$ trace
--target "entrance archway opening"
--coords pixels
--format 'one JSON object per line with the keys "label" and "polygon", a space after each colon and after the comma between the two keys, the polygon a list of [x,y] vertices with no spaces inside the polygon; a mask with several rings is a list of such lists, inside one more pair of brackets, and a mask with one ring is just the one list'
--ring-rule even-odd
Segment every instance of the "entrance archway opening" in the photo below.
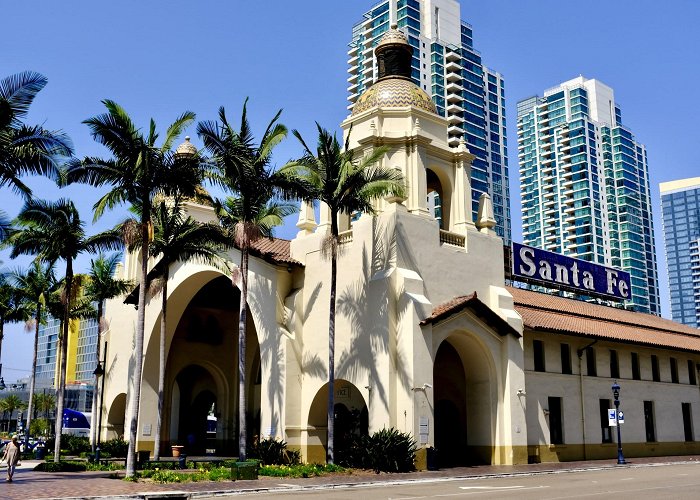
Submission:
{"label": "entrance archway opening", "polygon": [[[218,276],[206,283],[187,302],[173,335],[166,364],[166,393],[163,425],[164,447],[176,443],[185,445],[187,454],[215,453],[219,455],[237,454],[239,425],[238,404],[238,322],[240,294],[228,277]],[[260,349],[253,316],[249,311],[246,338],[246,419],[249,443],[253,435],[260,435]],[[187,287],[186,281],[181,287]]]}
{"label": "entrance archway opening", "polygon": [[216,386],[214,379],[209,372],[200,366],[192,365],[180,372],[176,378],[176,382],[179,390],[179,422],[176,441],[186,446],[188,454],[203,455],[207,449],[216,448],[208,443],[210,437],[208,433],[208,416],[216,407],[217,397],[210,389]]}
{"label": "entrance archway opening", "polygon": [[[334,429],[334,442],[335,462],[339,464],[348,463],[352,446],[358,438],[368,434],[368,407],[361,393],[354,384],[338,378],[335,382]],[[328,384],[324,384],[316,393],[310,408],[308,421],[309,427],[309,433],[307,453],[307,462],[311,463],[316,462],[320,463],[325,462],[327,450],[327,418]]]}
{"label": "entrance archway opening", "polygon": [[107,415],[107,439],[124,438],[124,428],[126,408],[126,393],[122,393],[117,395],[110,406]]}
{"label": "entrance archway opening", "polygon": [[495,397],[492,393],[491,368],[487,360],[488,354],[477,340],[465,333],[454,333],[441,343],[436,354],[433,373],[435,414],[435,445],[439,467],[450,467],[493,463],[495,437],[493,427]]}

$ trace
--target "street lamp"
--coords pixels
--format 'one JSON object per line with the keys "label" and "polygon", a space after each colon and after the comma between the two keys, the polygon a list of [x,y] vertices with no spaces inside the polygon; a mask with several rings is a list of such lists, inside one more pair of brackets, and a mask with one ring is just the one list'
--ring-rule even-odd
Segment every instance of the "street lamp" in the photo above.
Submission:
{"label": "street lamp", "polygon": [[[105,342],[102,363],[98,359],[98,364],[93,373],[97,378],[99,383],[101,378],[99,402],[97,410],[98,414],[98,421],[96,442],[95,455],[95,462],[99,464],[100,456],[100,444],[101,436],[102,414],[102,410],[104,390],[105,370],[106,364],[107,342]],[[95,412],[95,409],[93,409],[93,416]],[[94,426],[94,421],[90,424]]]}
{"label": "street lamp", "polygon": [[615,410],[615,414],[617,430],[618,455],[617,460],[617,464],[624,464],[626,463],[623,455],[621,437],[621,432],[619,418],[619,412],[620,400],[619,402],[620,387],[616,380],[612,386],[612,390],[614,399]]}

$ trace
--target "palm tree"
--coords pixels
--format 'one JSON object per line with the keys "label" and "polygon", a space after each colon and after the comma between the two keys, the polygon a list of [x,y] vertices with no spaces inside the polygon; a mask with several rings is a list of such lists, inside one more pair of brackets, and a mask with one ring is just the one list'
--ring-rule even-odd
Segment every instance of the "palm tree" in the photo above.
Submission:
{"label": "palm tree", "polygon": [[[98,329],[96,347],[96,360],[99,366],[101,355],[101,346],[104,323],[103,315],[105,302],[125,294],[133,287],[132,281],[114,278],[115,272],[121,256],[116,253],[109,256],[101,254],[95,259],[91,260],[90,266],[89,279],[86,285],[85,293],[89,300],[97,304],[96,317]],[[95,375],[95,387],[92,404],[93,414],[93,422],[96,422],[97,412],[101,411],[101,401],[99,409],[97,399],[99,378]],[[91,425],[91,433],[92,451],[95,452],[96,434],[96,425]]]}
{"label": "palm tree", "polygon": [[[200,185],[202,173],[201,163],[197,154],[176,154],[171,151],[174,142],[186,127],[194,121],[195,115],[191,112],[184,112],[167,130],[163,143],[157,147],[158,136],[155,122],[151,119],[146,137],[134,124],[127,112],[112,100],[103,100],[108,112],[88,119],[84,123],[90,127],[93,138],[108,149],[113,157],[108,159],[87,158],[69,163],[63,178],[64,183],[83,182],[97,187],[110,184],[111,190],[95,203],[95,218],[99,218],[106,209],[125,203],[140,207],[139,231],[143,242],[139,280],[140,290],[145,290],[147,281],[150,235],[152,231],[152,200],[156,194],[171,195],[179,192],[187,196],[196,195],[196,188]],[[134,347],[135,367],[132,373],[133,383],[129,404],[131,415],[129,427],[129,446],[127,458],[126,477],[133,477],[135,470],[135,451],[142,379],[146,297],[146,293],[139,293],[138,313]]]}
{"label": "palm tree", "polygon": [[17,288],[12,282],[10,275],[4,272],[0,274],[0,380],[2,377],[2,359],[1,355],[4,336],[4,325],[8,323],[13,323],[26,321],[30,317],[30,312],[26,305],[22,300]]}
{"label": "palm tree", "polygon": [[9,241],[13,246],[11,257],[26,254],[36,255],[40,261],[54,263],[58,260],[64,260],[66,264],[64,283],[64,304],[62,318],[62,326],[59,381],[56,397],[57,403],[55,462],[59,462],[66,377],[66,363],[69,322],[71,315],[71,299],[74,293],[73,286],[73,263],[77,256],[85,252],[94,253],[103,250],[116,250],[122,247],[123,241],[120,234],[115,230],[108,231],[89,237],[85,235],[84,225],[73,202],[63,199],[53,203],[41,200],[33,200],[26,202],[16,219],[19,229],[11,235]]}
{"label": "palm tree", "polygon": [[15,272],[14,277],[15,285],[19,296],[34,315],[34,335],[33,356],[28,407],[27,430],[26,438],[28,443],[30,426],[33,415],[33,409],[38,350],[39,329],[44,320],[42,314],[49,294],[55,292],[58,284],[54,273],[53,264],[49,263],[45,264],[35,260],[26,272]]}
{"label": "palm tree", "polygon": [[241,253],[240,267],[232,278],[240,290],[238,349],[239,383],[239,460],[245,460],[247,431],[246,418],[245,371],[246,347],[248,280],[248,264],[250,247],[259,237],[272,237],[272,228],[282,223],[285,216],[295,213],[296,206],[271,201],[275,195],[293,196],[302,190],[295,180],[283,171],[274,171],[271,166],[272,150],[287,136],[287,128],[278,122],[280,110],[269,124],[258,145],[256,145],[247,117],[247,99],[243,107],[240,129],[236,131],[228,121],[223,106],[219,110],[219,121],[200,122],[196,130],[211,158],[212,168],[210,180],[234,195],[223,200],[214,200],[215,209],[221,225]]}
{"label": "palm tree", "polygon": [[51,410],[55,408],[56,402],[54,394],[44,392],[42,393],[38,393],[34,395],[35,407],[35,412],[41,412],[48,421],[48,415]]}
{"label": "palm tree", "polygon": [[304,154],[302,158],[287,167],[293,169],[310,184],[312,197],[326,204],[330,210],[331,220],[330,231],[322,244],[322,254],[331,259],[331,271],[329,321],[328,403],[327,410],[328,440],[327,459],[330,464],[334,462],[334,427],[335,329],[337,274],[337,264],[339,241],[338,216],[342,213],[350,214],[358,211],[371,214],[375,213],[373,202],[386,195],[404,196],[403,177],[399,170],[381,167],[377,165],[387,151],[386,147],[376,148],[359,160],[355,159],[353,150],[349,149],[349,133],[343,149],[336,136],[324,129],[317,123],[318,134],[317,149],[315,153],[309,148],[298,131],[292,131],[303,146]]}
{"label": "palm tree", "polygon": [[9,185],[17,192],[28,198],[32,191],[19,178],[23,175],[43,175],[54,179],[58,178],[58,162],[60,158],[72,155],[72,146],[69,138],[60,131],[49,131],[39,126],[29,126],[22,123],[28,112],[29,108],[37,94],[47,83],[47,79],[39,73],[27,71],[10,76],[0,80],[0,187]]}
{"label": "palm tree", "polygon": [[[171,264],[192,260],[197,260],[221,268],[226,267],[219,253],[229,246],[229,241],[223,231],[216,225],[199,223],[184,213],[181,197],[177,196],[166,199],[161,199],[154,208],[153,213],[154,233],[149,248],[150,255],[154,258],[158,259],[158,263],[149,274],[149,293],[154,294],[161,291],[162,301],[159,347],[159,368],[158,401],[155,430],[154,460],[160,460],[161,433],[163,413],[166,357],[165,347],[167,330],[167,313],[168,285]],[[141,249],[142,242],[136,233],[129,250],[133,251]],[[135,221],[128,221],[125,225],[133,227]]]}
{"label": "palm tree", "polygon": [[15,394],[11,394],[6,397],[0,401],[0,409],[4,413],[8,413],[11,419],[14,411],[18,410],[22,410],[26,407],[24,402]]}

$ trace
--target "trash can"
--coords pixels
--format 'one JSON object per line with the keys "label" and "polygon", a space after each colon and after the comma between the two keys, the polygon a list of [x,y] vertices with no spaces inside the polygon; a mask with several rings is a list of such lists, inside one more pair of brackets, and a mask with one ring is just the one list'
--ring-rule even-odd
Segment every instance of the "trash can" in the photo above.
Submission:
{"label": "trash can", "polygon": [[35,447],[34,451],[34,455],[36,460],[44,460],[46,455],[46,447],[40,444]]}
{"label": "trash can", "polygon": [[432,447],[428,447],[426,450],[426,454],[427,470],[432,471],[438,470],[437,459],[437,454],[436,449]]}
{"label": "trash can", "polygon": [[180,454],[179,458],[178,456],[179,468],[182,469],[186,469],[186,465],[187,455],[185,454]]}
{"label": "trash can", "polygon": [[235,462],[232,467],[231,474],[231,480],[258,480],[259,462],[257,461],[246,461],[244,462]]}

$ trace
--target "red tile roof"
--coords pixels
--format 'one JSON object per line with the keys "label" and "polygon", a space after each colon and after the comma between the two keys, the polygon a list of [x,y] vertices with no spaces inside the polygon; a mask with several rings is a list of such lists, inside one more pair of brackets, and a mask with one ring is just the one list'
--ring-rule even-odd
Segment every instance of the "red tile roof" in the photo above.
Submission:
{"label": "red tile roof", "polygon": [[476,292],[469,295],[456,297],[449,301],[439,305],[434,308],[431,315],[420,322],[421,327],[428,324],[436,324],[445,319],[453,315],[457,314],[464,309],[469,308],[488,323],[493,326],[500,335],[505,335],[509,333],[518,337],[522,336],[514,328],[479,299]]}
{"label": "red tile roof", "polygon": [[290,241],[282,239],[274,238],[270,239],[266,238],[261,238],[254,242],[251,247],[251,253],[268,261],[275,264],[288,264],[302,266],[300,262],[290,257]]}
{"label": "red tile roof", "polygon": [[508,287],[508,291],[513,295],[517,312],[522,316],[526,328],[534,330],[576,335],[606,340],[619,341],[669,348],[700,352],[700,330],[686,325],[652,315],[605,306],[512,287]]}

